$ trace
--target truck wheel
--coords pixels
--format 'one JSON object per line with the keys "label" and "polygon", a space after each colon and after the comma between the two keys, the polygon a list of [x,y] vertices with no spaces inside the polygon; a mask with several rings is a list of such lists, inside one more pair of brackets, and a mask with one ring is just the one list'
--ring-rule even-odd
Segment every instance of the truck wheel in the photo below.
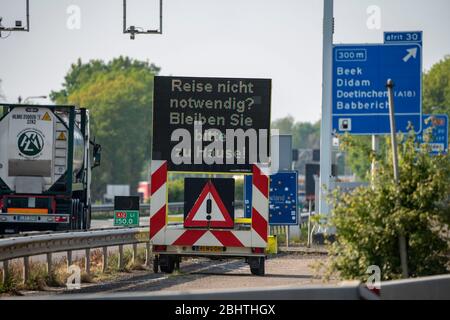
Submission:
{"label": "truck wheel", "polygon": [[251,272],[254,275],[260,276],[264,276],[265,272],[265,258],[263,257],[258,257],[260,258],[255,258],[249,259],[250,266]]}
{"label": "truck wheel", "polygon": [[82,230],[82,213],[81,209],[80,200],[78,199],[76,199],[76,218],[77,216],[76,223],[76,229],[78,230]]}
{"label": "truck wheel", "polygon": [[85,210],[85,230],[89,230],[91,227],[91,205],[89,205]]}
{"label": "truck wheel", "polygon": [[76,199],[72,199],[72,212],[70,218],[71,219],[70,224],[70,228],[71,230],[75,230],[77,229],[78,219],[77,202],[77,200]]}
{"label": "truck wheel", "polygon": [[160,256],[159,261],[160,270],[165,273],[172,274],[175,268],[175,261],[174,257],[165,255],[164,256]]}
{"label": "truck wheel", "polygon": [[79,199],[73,199],[72,202],[72,206],[71,225],[71,230],[81,230],[82,228],[82,218],[83,220],[82,213],[80,210],[81,208]]}
{"label": "truck wheel", "polygon": [[83,203],[81,201],[79,204],[79,210],[80,226],[80,230],[86,230],[86,210]]}

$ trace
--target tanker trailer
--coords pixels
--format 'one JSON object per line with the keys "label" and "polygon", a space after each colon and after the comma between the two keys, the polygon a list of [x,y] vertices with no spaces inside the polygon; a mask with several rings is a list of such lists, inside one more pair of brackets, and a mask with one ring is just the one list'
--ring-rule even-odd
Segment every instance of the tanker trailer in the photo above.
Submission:
{"label": "tanker trailer", "polygon": [[10,104],[0,104],[0,233],[16,233],[22,231],[47,230],[81,230],[90,228],[91,216],[91,199],[90,194],[91,170],[100,164],[100,145],[90,141],[89,122],[89,113],[88,109],[71,106],[61,106]]}

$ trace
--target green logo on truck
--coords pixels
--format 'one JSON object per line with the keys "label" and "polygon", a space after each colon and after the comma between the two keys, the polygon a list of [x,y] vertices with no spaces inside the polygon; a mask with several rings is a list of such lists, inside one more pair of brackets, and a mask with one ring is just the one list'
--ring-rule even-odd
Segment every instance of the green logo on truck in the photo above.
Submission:
{"label": "green logo on truck", "polygon": [[18,141],[18,147],[20,151],[23,155],[30,156],[35,156],[39,154],[43,150],[44,144],[44,139],[42,135],[38,132],[34,130],[27,130],[20,134]]}

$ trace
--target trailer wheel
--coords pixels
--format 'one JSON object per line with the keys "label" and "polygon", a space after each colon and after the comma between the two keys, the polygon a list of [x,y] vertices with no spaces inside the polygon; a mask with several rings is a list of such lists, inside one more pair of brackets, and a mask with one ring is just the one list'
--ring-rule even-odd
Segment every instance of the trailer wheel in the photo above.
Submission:
{"label": "trailer wheel", "polygon": [[153,262],[153,271],[155,274],[159,272],[159,259],[158,255],[155,255]]}
{"label": "trailer wheel", "polygon": [[162,272],[170,274],[173,273],[173,272],[175,268],[175,260],[173,256],[168,255],[164,255],[159,257],[159,265],[160,269]]}
{"label": "trailer wheel", "polygon": [[252,274],[255,275],[260,276],[264,276],[265,272],[265,259],[264,257],[260,257],[258,258],[253,258],[249,259],[250,269]]}
{"label": "trailer wheel", "polygon": [[89,230],[91,226],[91,209],[90,205],[86,207],[85,208],[84,203],[81,203],[81,209],[80,209],[82,221],[82,229],[85,230]]}

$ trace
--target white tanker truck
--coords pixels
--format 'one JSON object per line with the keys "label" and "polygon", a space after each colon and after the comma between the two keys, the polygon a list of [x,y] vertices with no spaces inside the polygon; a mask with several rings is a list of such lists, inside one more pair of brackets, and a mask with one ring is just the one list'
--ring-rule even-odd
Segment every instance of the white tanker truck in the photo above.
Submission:
{"label": "white tanker truck", "polygon": [[100,164],[100,145],[90,141],[89,122],[89,111],[75,106],[55,106],[8,104],[0,104],[0,233],[16,233],[21,231],[40,230],[78,230],[90,228],[91,212],[90,186],[92,169]]}

